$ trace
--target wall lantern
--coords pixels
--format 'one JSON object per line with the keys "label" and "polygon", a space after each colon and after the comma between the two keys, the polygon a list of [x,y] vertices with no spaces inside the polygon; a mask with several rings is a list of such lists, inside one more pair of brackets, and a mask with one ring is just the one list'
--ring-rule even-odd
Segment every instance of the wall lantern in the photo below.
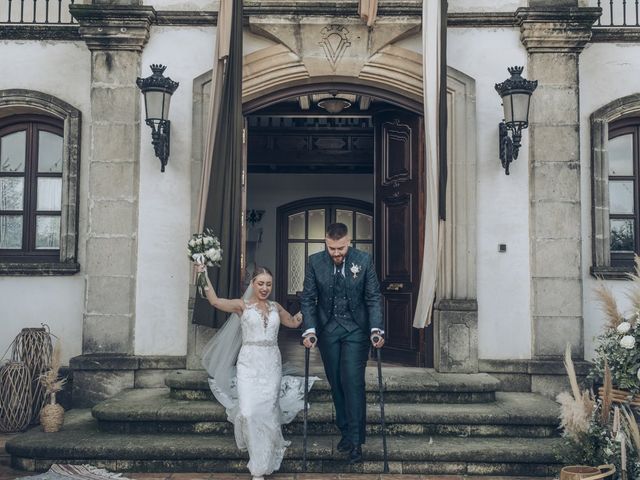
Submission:
{"label": "wall lantern", "polygon": [[170,102],[171,96],[177,88],[180,83],[172,81],[170,78],[162,76],[166,66],[158,64],[152,64],[150,67],[153,73],[152,75],[146,78],[137,78],[136,83],[144,95],[145,106],[146,124],[150,126],[152,130],[152,143],[154,147],[155,155],[161,160],[161,171],[164,172],[169,157],[170,149],[170,122],[168,118]]}
{"label": "wall lantern", "polygon": [[[515,66],[507,69],[512,76],[503,82],[495,85],[496,90],[502,99],[504,111],[504,119],[499,125],[499,145],[500,159],[506,175],[509,175],[509,164],[517,158],[521,144],[522,130],[527,128],[531,95],[537,87],[538,81],[529,81],[521,76],[524,67]],[[512,139],[508,134],[509,129],[512,133]]]}

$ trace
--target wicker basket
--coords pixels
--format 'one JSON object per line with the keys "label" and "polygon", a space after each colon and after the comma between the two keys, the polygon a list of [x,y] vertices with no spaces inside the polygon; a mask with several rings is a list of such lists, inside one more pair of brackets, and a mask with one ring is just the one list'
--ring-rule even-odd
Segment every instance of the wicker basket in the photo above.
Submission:
{"label": "wicker basket", "polygon": [[560,480],[594,480],[603,479],[612,476],[616,471],[615,465],[602,465],[598,467],[586,466],[569,466],[563,467],[560,473]]}
{"label": "wicker basket", "polygon": [[31,389],[31,376],[28,367],[22,363],[10,361],[0,368],[0,432],[15,432],[24,430],[29,424],[31,419],[32,404]]}
{"label": "wicker basket", "polygon": [[[629,392],[630,391],[617,389],[612,389],[612,401],[615,403],[621,403],[631,405],[631,406],[640,408],[640,395],[636,394],[634,395]],[[600,399],[604,398],[603,397],[604,387],[599,387],[598,392]]]}
{"label": "wicker basket", "polygon": [[30,372],[31,376],[31,391],[32,401],[31,422],[36,424],[41,409],[46,401],[44,387],[39,379],[41,375],[51,368],[52,349],[53,351],[51,335],[47,326],[42,328],[24,328],[16,337],[14,341],[12,355],[12,360],[22,362],[26,365]]}

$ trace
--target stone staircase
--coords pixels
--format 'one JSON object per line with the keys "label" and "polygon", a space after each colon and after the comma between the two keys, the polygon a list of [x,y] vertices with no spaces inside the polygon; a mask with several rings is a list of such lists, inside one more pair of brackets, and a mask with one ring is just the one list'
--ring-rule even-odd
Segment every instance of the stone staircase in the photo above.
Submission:
{"label": "stone staircase", "polygon": [[[498,392],[499,382],[487,374],[441,374],[427,369],[384,367],[387,433],[390,469],[392,473],[553,476],[559,469],[555,455],[562,440],[558,437],[558,407],[556,403],[537,394]],[[54,462],[91,463],[116,471],[209,472],[246,472],[246,455],[236,449],[231,425],[227,422],[223,407],[212,399],[204,372],[181,371],[166,378],[167,388],[127,390],[89,410],[69,412],[64,430],[55,434],[45,434],[35,429],[11,440],[7,445],[14,468],[42,471]],[[368,437],[364,450],[365,463],[350,467],[343,455],[334,450],[340,438],[333,423],[334,415],[328,384],[323,380],[316,382],[310,396],[308,458],[308,472],[381,472],[383,464],[377,382],[374,369],[367,369]],[[281,469],[284,473],[302,471],[302,413],[292,423],[284,427],[285,436],[292,441]]]}

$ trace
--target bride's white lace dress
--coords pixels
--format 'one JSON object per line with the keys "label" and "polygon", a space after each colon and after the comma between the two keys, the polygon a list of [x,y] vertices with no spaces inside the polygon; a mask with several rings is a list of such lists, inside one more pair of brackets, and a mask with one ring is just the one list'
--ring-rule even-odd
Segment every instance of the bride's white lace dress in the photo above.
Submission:
{"label": "bride's white lace dress", "polygon": [[[247,466],[252,475],[257,477],[270,474],[279,469],[286,449],[290,443],[283,438],[281,425],[290,422],[303,407],[304,401],[304,378],[286,375],[283,378],[281,357],[277,342],[280,321],[276,304],[269,301],[269,310],[267,316],[254,304],[247,304],[240,319],[242,342],[236,364],[236,376],[231,382],[231,397],[220,391],[214,378],[208,381],[214,394],[226,408],[228,419],[233,423],[237,446],[242,450],[247,450],[250,458]],[[316,379],[312,377],[310,384]]]}

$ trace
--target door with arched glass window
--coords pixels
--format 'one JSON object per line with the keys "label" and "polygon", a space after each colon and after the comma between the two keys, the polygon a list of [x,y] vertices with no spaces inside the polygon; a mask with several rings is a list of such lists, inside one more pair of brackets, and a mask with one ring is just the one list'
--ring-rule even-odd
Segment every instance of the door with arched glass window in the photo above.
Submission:
{"label": "door with arched glass window", "polygon": [[299,294],[303,289],[304,275],[308,257],[325,249],[324,239],[327,226],[335,222],[341,222],[348,226],[352,239],[352,246],[373,255],[373,238],[374,234],[373,215],[373,204],[349,198],[322,197],[301,200],[278,207],[277,216],[278,227],[277,244],[277,273],[276,297],[279,303],[290,312],[298,312],[300,307]]}

